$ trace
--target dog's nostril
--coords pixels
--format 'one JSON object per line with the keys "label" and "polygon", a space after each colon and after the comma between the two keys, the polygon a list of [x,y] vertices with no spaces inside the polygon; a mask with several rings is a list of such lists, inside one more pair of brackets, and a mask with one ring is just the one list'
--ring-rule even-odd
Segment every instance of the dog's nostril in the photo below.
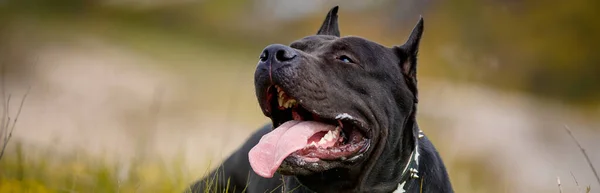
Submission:
{"label": "dog's nostril", "polygon": [[292,59],[296,56],[295,54],[287,50],[283,49],[277,51],[275,56],[277,60],[282,61],[288,61]]}
{"label": "dog's nostril", "polygon": [[297,55],[298,53],[293,49],[287,46],[279,44],[274,44],[266,47],[263,51],[260,56],[260,62],[265,62],[270,61],[276,63],[289,62],[294,59]]}
{"label": "dog's nostril", "polygon": [[259,58],[260,60],[260,61],[264,62],[268,59],[269,55],[267,50],[266,50],[264,51],[263,51]]}

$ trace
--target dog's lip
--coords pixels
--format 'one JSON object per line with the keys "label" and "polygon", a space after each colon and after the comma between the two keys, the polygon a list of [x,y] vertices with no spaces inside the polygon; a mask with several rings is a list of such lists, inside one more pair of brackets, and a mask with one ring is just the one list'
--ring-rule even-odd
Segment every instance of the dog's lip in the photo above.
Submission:
{"label": "dog's lip", "polygon": [[[358,162],[365,157],[367,151],[370,147],[371,143],[369,139],[365,139],[365,146],[358,153],[353,155],[349,157],[341,157],[337,159],[325,159],[310,157],[294,152],[284,159],[281,166],[285,166],[277,169],[278,172],[285,175],[298,175],[296,172],[301,171],[305,172],[303,175],[310,173],[321,172],[326,170],[330,170],[335,168],[346,167],[350,167]],[[289,171],[290,167],[294,167],[293,171]]]}
{"label": "dog's lip", "polygon": [[358,127],[357,128],[363,135],[366,139],[371,139],[371,136],[369,130],[364,123],[364,121],[362,121],[347,113],[338,113],[334,115],[336,116],[329,115],[325,115],[321,114],[311,109],[313,108],[308,108],[301,103],[300,101],[300,105],[303,105],[304,108],[308,110],[312,113],[322,118],[332,120],[349,122],[354,125]]}

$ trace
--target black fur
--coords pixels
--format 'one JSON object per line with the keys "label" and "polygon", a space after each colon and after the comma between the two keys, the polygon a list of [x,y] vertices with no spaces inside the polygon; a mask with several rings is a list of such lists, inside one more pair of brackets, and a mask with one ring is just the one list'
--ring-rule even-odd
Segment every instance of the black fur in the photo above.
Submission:
{"label": "black fur", "polygon": [[[359,37],[339,37],[336,6],[328,14],[317,34],[303,38],[287,46],[277,44],[269,46],[264,50],[255,73],[255,82],[257,98],[264,114],[272,118],[274,122],[266,125],[255,133],[217,169],[191,187],[192,192],[206,192],[207,184],[211,184],[211,189],[207,192],[221,192],[229,181],[229,192],[279,192],[283,190],[297,192],[356,192],[385,193],[395,191],[403,179],[409,179],[404,186],[405,192],[448,193],[453,191],[446,169],[437,151],[427,137],[419,138],[419,129],[415,117],[418,103],[416,71],[418,49],[423,30],[423,19],[420,19],[405,44],[389,48]],[[302,106],[323,118],[332,118],[341,113],[346,113],[356,119],[356,124],[364,126],[363,131],[370,140],[370,147],[360,158],[350,161],[335,161],[319,162],[319,166],[310,168],[299,165],[288,159],[284,161],[285,169],[280,168],[272,179],[263,178],[255,174],[250,166],[248,159],[248,151],[258,143],[261,137],[272,130],[277,118],[266,99],[269,85],[279,84],[288,94],[301,101]],[[418,166],[419,178],[402,178],[402,171],[416,145],[418,143],[420,157]],[[350,60],[339,59],[344,57]]]}

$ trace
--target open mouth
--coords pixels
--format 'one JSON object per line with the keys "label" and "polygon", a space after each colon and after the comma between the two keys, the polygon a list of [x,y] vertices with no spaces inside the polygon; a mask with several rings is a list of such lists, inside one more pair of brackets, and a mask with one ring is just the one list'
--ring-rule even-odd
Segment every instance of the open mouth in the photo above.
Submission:
{"label": "open mouth", "polygon": [[[289,96],[278,85],[270,87],[268,96],[272,96],[269,101],[272,110],[271,117],[276,128],[282,124],[291,120],[300,121],[313,121],[323,123],[329,126],[336,126],[334,127],[329,127],[325,130],[315,133],[308,139],[304,148],[292,154],[302,157],[309,158],[317,158],[323,160],[333,160],[337,159],[344,160],[355,154],[363,148],[366,139],[349,115],[343,116],[335,116],[339,119],[327,119],[310,112],[301,106],[296,99]],[[277,100],[273,100],[273,96],[277,96]]]}
{"label": "open mouth", "polygon": [[359,121],[355,119],[347,113],[342,113],[335,115],[320,115],[302,106],[302,101],[290,96],[279,86],[274,85],[267,88],[267,107],[275,129],[262,137],[261,141],[249,152],[249,157],[251,165],[256,173],[264,177],[271,177],[276,170],[286,158],[293,157],[301,163],[312,163],[322,161],[352,161],[361,156],[369,148],[369,140],[365,134],[366,130]]}

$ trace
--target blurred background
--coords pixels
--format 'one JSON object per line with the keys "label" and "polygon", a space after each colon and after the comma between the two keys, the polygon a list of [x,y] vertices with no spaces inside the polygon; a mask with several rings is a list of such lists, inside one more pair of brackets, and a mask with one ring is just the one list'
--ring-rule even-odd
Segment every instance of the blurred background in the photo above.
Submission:
{"label": "blurred background", "polygon": [[315,33],[330,8],[340,4],[339,19],[342,36],[358,35],[389,46],[403,44],[421,14],[426,22],[420,52],[419,69],[420,105],[419,124],[441,153],[457,192],[479,193],[514,192],[558,192],[557,176],[563,192],[578,192],[591,185],[591,192],[600,192],[600,186],[576,144],[565,131],[565,125],[571,129],[596,167],[600,167],[600,56],[595,48],[600,41],[600,0],[561,1],[557,0],[378,0],[374,1],[342,0],[247,0],[0,0],[0,43],[2,131],[0,139],[3,145],[18,113],[22,99],[27,95],[5,152],[0,161],[0,192],[180,192],[231,153],[256,129],[269,121],[261,112],[254,94],[253,75],[259,54],[265,46],[274,43],[288,44],[292,41]]}

